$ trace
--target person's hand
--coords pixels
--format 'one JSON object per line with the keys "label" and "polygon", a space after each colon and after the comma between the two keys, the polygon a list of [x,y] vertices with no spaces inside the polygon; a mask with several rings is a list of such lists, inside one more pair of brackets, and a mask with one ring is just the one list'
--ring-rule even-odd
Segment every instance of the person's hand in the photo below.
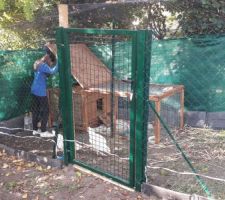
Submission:
{"label": "person's hand", "polygon": [[56,65],[57,61],[56,57],[54,55],[54,59],[50,56],[52,55],[46,54],[44,60],[45,58],[45,63],[47,64],[49,64],[47,65],[51,67]]}
{"label": "person's hand", "polygon": [[41,62],[47,63],[49,59],[49,55],[47,54],[46,54],[41,58]]}

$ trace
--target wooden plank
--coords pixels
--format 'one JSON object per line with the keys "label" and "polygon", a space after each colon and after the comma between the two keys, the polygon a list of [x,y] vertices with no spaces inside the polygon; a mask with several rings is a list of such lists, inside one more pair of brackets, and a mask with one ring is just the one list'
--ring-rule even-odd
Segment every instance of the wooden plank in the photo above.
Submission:
{"label": "wooden plank", "polygon": [[159,96],[155,95],[153,95],[151,96],[150,94],[149,99],[151,101],[155,101],[153,102],[159,101]]}
{"label": "wooden plank", "polygon": [[71,45],[70,46],[71,58],[72,74],[74,78],[75,78],[82,88],[89,88],[92,86],[100,85],[104,83],[112,81],[111,80],[111,71],[102,63],[100,59],[98,59],[96,55],[84,44],[73,44]]}
{"label": "wooden plank", "polygon": [[165,92],[161,95],[158,96],[159,100],[160,100],[167,97],[174,95],[176,93],[180,93],[182,91],[183,87],[184,86],[175,86],[169,90]]}
{"label": "wooden plank", "polygon": [[[100,89],[94,88],[91,88],[84,90],[89,93],[98,92],[102,94],[111,94],[111,91],[107,90]],[[116,97],[117,96],[128,98],[126,97],[130,98],[132,95],[131,94],[133,93],[127,92],[119,92],[115,91],[114,93]]]}
{"label": "wooden plank", "polygon": [[[154,101],[155,102],[167,97],[171,96],[178,92],[182,91],[182,88],[173,88],[172,90],[165,93],[161,95],[150,95],[149,98],[150,101]],[[87,91],[92,92],[96,92],[98,91],[102,93],[107,94],[111,92],[105,89],[97,88],[89,88],[89,89],[85,91],[89,92]],[[117,96],[124,97],[128,97],[133,96],[130,94],[132,94],[131,92],[127,92],[115,91],[115,93]]]}
{"label": "wooden plank", "polygon": [[96,93],[91,93],[87,95],[86,94],[87,100],[87,105],[86,103],[87,107],[88,119],[88,124],[89,126],[94,125],[96,125],[97,121],[98,123],[97,107],[96,100],[97,102],[98,96]]}
{"label": "wooden plank", "polygon": [[115,95],[114,98],[114,112],[113,121],[114,131],[113,135],[115,136],[115,135],[117,128],[116,123],[117,125],[118,113],[118,96]]}
{"label": "wooden plank", "polygon": [[153,185],[145,183],[143,184],[142,185],[142,192],[147,195],[153,198],[154,197],[161,199],[181,200],[208,200],[208,198],[194,194],[187,194],[174,191],[168,189]]}
{"label": "wooden plank", "polygon": [[88,121],[87,113],[88,105],[86,102],[85,94],[80,86],[73,88],[73,116],[75,130],[78,130],[87,131]]}
{"label": "wooden plank", "polygon": [[89,124],[88,118],[88,114],[87,109],[88,109],[87,98],[86,94],[83,92],[81,93],[82,101],[82,111],[83,125],[83,130],[87,131]]}
{"label": "wooden plank", "polygon": [[56,119],[56,116],[54,116],[53,107],[52,102],[51,102],[53,98],[53,97],[55,93],[58,97],[59,99],[59,94],[60,90],[57,88],[51,88],[47,89],[47,94],[49,106],[49,113],[48,122],[48,126],[51,127],[53,126],[53,119]]}

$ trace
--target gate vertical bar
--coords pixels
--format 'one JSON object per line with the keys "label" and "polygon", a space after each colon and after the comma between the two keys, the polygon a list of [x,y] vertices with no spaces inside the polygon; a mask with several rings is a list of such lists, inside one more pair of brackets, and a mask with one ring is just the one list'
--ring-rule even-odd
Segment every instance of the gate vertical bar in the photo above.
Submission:
{"label": "gate vertical bar", "polygon": [[71,72],[70,51],[68,39],[68,35],[66,31],[66,29],[60,27],[57,31],[57,45],[59,48],[59,71],[60,75],[61,105],[61,110],[63,123],[64,141],[64,160],[65,164],[71,163],[74,159],[74,142],[69,142],[68,144],[68,140],[74,141],[73,115],[73,112],[70,112],[73,110],[72,105],[72,89]]}
{"label": "gate vertical bar", "polygon": [[135,184],[136,190],[140,191],[142,182],[144,182],[146,178],[145,177],[146,157],[147,155],[147,136],[148,114],[148,109],[149,87],[150,66],[151,54],[151,31],[141,30],[137,32],[137,60],[136,83],[136,108],[135,141]]}
{"label": "gate vertical bar", "polygon": [[[59,107],[62,117],[62,123],[65,124],[65,115],[63,103],[66,102],[65,97],[65,85],[64,78],[65,80],[64,73],[64,66],[63,64],[65,59],[64,57],[64,53],[63,34],[63,28],[61,27],[56,30],[56,36],[57,52],[58,56],[59,74],[59,82],[60,92]],[[64,153],[64,164],[67,165],[68,163],[68,159],[67,154]],[[64,144],[64,152],[68,151],[67,150],[66,144]],[[66,139],[66,135],[64,133],[64,139]],[[63,127],[64,131],[66,128],[67,127]]]}
{"label": "gate vertical bar", "polygon": [[135,181],[135,129],[136,113],[136,109],[135,111],[136,105],[136,80],[135,82],[136,75],[137,51],[137,41],[136,32],[135,34],[132,38],[132,52],[131,63],[132,61],[131,67],[132,69],[131,74],[131,90],[133,93],[133,97],[131,98],[130,107],[130,152],[129,159],[130,171],[129,178],[130,186],[133,187],[134,187]]}
{"label": "gate vertical bar", "polygon": [[114,83],[115,70],[115,66],[114,68],[115,62],[114,63],[115,55],[115,35],[112,35],[112,66],[111,71],[112,75],[110,76],[112,77],[111,80],[110,91],[111,89],[111,137],[114,137],[115,135],[114,119],[114,115],[115,101],[115,96],[114,98],[115,92],[114,87],[115,81]]}

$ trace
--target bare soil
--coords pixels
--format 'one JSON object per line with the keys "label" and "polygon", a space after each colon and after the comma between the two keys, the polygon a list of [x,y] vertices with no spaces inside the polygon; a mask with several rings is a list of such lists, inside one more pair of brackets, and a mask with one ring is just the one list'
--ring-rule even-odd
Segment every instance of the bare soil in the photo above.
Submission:
{"label": "bare soil", "polygon": [[[154,142],[148,142],[148,155],[146,172],[147,182],[151,184],[184,193],[207,196],[207,189],[218,200],[225,200],[225,194],[224,190],[225,184],[225,131],[221,130],[212,130],[209,128],[199,128],[185,127],[183,131],[175,130],[172,133],[176,141],[180,146],[200,177],[201,180],[206,184],[207,188],[203,189],[185,160],[166,132],[162,131],[160,144],[154,144]],[[129,174],[129,164],[127,159],[120,159],[128,157],[129,153],[129,137],[117,135],[115,138],[111,139],[107,136],[107,142],[111,149],[111,155],[103,156],[99,155],[88,147],[77,151],[77,159],[92,166],[100,167],[105,171],[120,177],[127,179]],[[43,156],[52,157],[53,153],[53,147],[54,143],[52,139],[46,139],[38,137],[33,137],[29,132],[18,132],[12,135],[0,135],[0,143],[16,149],[28,151]],[[85,144],[88,144],[88,140],[87,135],[77,134],[77,139]]]}
{"label": "bare soil", "polygon": [[0,143],[5,145],[14,149],[21,150],[34,153],[37,155],[42,156],[51,157],[53,156],[54,138],[42,138],[37,136],[33,136],[32,133],[32,131],[25,131],[19,130],[21,131],[16,132],[13,134],[5,134],[1,133],[0,136]]}
{"label": "bare soil", "polygon": [[146,196],[140,193],[125,189],[117,185],[115,185],[98,177],[92,175],[78,170],[71,165],[61,170],[48,167],[44,167],[32,162],[28,162],[5,154],[4,150],[0,150],[0,200],[28,199],[31,200],[71,200],[75,199],[96,200],[104,200],[108,199],[113,200],[145,200],[154,199]]}
{"label": "bare soil", "polygon": [[201,195],[207,197],[208,190],[214,198],[220,200],[225,200],[225,194],[224,190],[225,184],[225,130],[213,130],[209,128],[199,128],[185,127],[183,131],[175,130],[172,133],[176,142],[181,148],[189,161],[199,175],[199,177],[206,185],[205,189],[199,185],[199,181],[193,173],[193,172],[181,154],[168,135],[165,131],[162,135],[160,144],[149,143],[148,150],[147,176],[149,183],[172,190],[185,193]]}

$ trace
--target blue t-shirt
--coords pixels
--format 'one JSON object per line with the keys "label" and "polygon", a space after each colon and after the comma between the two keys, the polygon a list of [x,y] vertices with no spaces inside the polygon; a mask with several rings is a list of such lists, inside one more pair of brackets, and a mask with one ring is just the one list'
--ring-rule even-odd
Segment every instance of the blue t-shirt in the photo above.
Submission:
{"label": "blue t-shirt", "polygon": [[54,73],[58,72],[58,62],[53,68],[49,67],[46,63],[40,63],[37,69],[34,74],[34,79],[31,88],[31,93],[37,96],[47,96],[47,90],[46,92],[47,86],[47,75],[50,74],[56,74]]}

